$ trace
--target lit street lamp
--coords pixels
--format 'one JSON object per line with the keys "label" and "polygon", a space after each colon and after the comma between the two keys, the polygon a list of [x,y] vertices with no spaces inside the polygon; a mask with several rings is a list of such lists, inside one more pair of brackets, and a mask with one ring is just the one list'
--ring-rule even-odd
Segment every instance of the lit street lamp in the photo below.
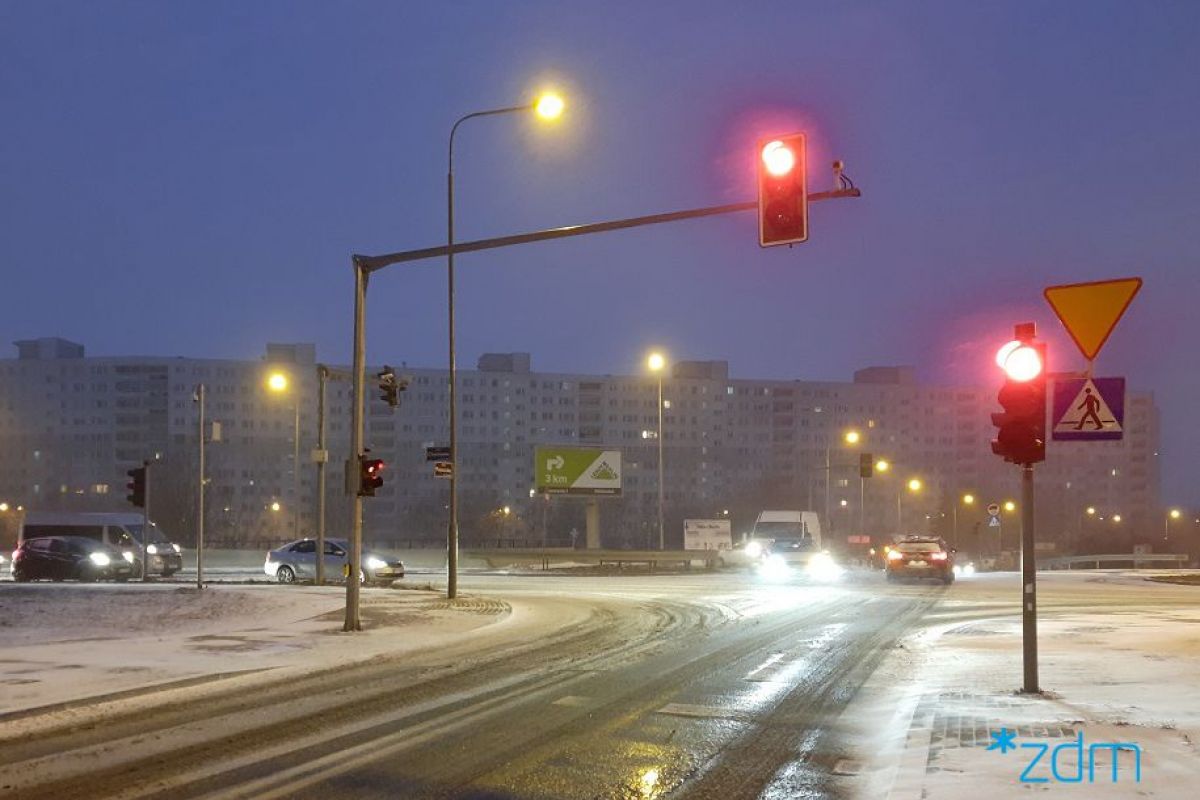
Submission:
{"label": "lit street lamp", "polygon": [[[954,546],[957,547],[959,543],[958,534],[958,504],[956,503],[953,508],[953,532]],[[975,498],[973,494],[967,493],[961,496],[961,504],[968,506],[972,506],[975,502]]]}
{"label": "lit street lamp", "polygon": [[[824,505],[825,519],[830,528],[830,533],[834,532],[830,512],[831,489],[832,475],[831,447],[827,444],[825,450]],[[855,446],[861,441],[862,437],[858,430],[851,429],[842,432],[841,439],[842,443],[849,446]],[[865,494],[865,486],[860,484],[860,495]]]}
{"label": "lit street lamp", "polygon": [[[293,405],[294,417],[292,470],[293,474],[293,538],[300,538],[299,498],[300,494],[299,477],[299,452],[300,418],[299,398],[297,390],[293,390]],[[272,393],[281,394],[288,390],[290,382],[287,375],[281,372],[272,372],[267,379],[268,388]],[[276,512],[279,508],[273,508]]]}
{"label": "lit street lamp", "polygon": [[1171,509],[1165,517],[1164,522],[1164,541],[1169,540],[1169,528],[1171,520],[1178,520],[1181,516],[1181,511],[1178,509]]}
{"label": "lit street lamp", "polygon": [[657,405],[658,411],[657,434],[657,441],[658,457],[657,461],[658,475],[657,479],[658,497],[658,510],[657,508],[659,542],[658,547],[660,551],[665,549],[664,504],[664,474],[663,387],[662,376],[666,366],[666,360],[664,355],[658,352],[652,352],[647,359],[647,368],[657,376]]}
{"label": "lit street lamp", "polygon": [[[897,492],[897,522],[898,534],[903,534],[902,503],[903,492]],[[922,481],[918,478],[913,477],[909,480],[906,485],[908,491],[914,495],[919,493],[923,487]]]}
{"label": "lit street lamp", "polygon": [[563,98],[553,93],[544,93],[534,103],[469,113],[459,118],[453,125],[449,136],[447,186],[447,255],[448,311],[449,389],[449,439],[451,472],[450,477],[450,513],[447,536],[447,598],[454,599],[457,593],[458,532],[458,486],[460,462],[458,458],[457,441],[456,358],[455,333],[454,220],[454,139],[459,125],[471,118],[533,111],[542,119],[553,120],[561,116],[564,106]]}

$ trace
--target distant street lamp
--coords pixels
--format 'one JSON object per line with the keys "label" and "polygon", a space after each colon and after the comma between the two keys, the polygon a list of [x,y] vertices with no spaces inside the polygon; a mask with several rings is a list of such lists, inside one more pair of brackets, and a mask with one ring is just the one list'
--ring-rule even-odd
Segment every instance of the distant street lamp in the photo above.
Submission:
{"label": "distant street lamp", "polygon": [[[903,492],[897,492],[897,528],[899,534],[903,534],[902,499]],[[909,480],[906,485],[908,491],[914,495],[920,492],[923,487],[922,481],[918,478],[913,477]]]}
{"label": "distant street lamp", "polygon": [[455,284],[454,261],[455,248],[454,227],[454,140],[458,127],[467,120],[480,117],[533,112],[543,120],[553,120],[561,116],[565,105],[561,96],[547,91],[532,103],[469,113],[459,118],[452,126],[449,137],[447,185],[447,262],[448,296],[449,403],[450,491],[450,510],[447,535],[447,598],[454,599],[457,593],[458,533],[458,484],[460,467],[457,439],[456,357],[455,332]]}
{"label": "distant street lamp", "polygon": [[1171,509],[1165,517],[1164,522],[1164,541],[1169,540],[1169,528],[1171,520],[1178,520],[1181,516],[1181,510],[1177,509]]}
{"label": "distant street lamp", "polygon": [[659,542],[658,547],[660,551],[665,549],[664,501],[665,497],[664,470],[664,441],[663,418],[664,413],[663,396],[663,381],[662,376],[666,366],[666,360],[664,354],[657,352],[652,352],[647,359],[647,368],[657,376],[657,403],[658,413],[657,432],[656,436],[658,453],[657,465],[658,471],[657,481],[658,495],[658,506],[657,510]]}
{"label": "distant street lamp", "polygon": [[[956,503],[953,508],[953,533],[954,545],[957,547],[959,543],[958,536],[958,504]],[[961,505],[972,506],[975,502],[975,498],[973,494],[967,493],[961,496]]]}
{"label": "distant street lamp", "polygon": [[[830,510],[832,474],[831,449],[827,442],[825,450],[824,495],[825,519],[830,528],[830,534],[833,528]],[[841,433],[841,441],[844,445],[853,446],[857,445],[862,439],[860,432],[854,429],[847,429]],[[860,495],[865,493],[865,487],[860,484]]]}
{"label": "distant street lamp", "polygon": [[[299,447],[300,425],[300,412],[298,390],[294,389],[292,393],[294,417],[292,470],[293,474],[293,535],[297,540],[300,536],[299,497],[300,493],[299,474]],[[281,394],[288,391],[290,383],[288,376],[282,372],[272,372],[267,379],[267,387],[272,393]]]}

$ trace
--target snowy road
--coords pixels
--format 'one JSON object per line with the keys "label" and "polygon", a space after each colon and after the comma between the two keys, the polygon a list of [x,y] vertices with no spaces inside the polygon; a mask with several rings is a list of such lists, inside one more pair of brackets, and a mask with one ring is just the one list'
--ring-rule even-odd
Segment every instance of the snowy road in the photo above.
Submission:
{"label": "snowy road", "polygon": [[[1022,788],[977,757],[985,748],[946,749],[940,736],[924,731],[948,696],[967,704],[976,689],[984,706],[1019,685],[1020,645],[1010,634],[1018,613],[1016,577],[990,574],[952,586],[887,585],[873,573],[834,587],[756,584],[741,574],[603,578],[470,575],[462,588],[516,610],[511,618],[427,648],[336,667],[243,685],[236,681],[195,686],[166,702],[122,702],[91,718],[86,707],[46,719],[0,720],[0,793],[19,797],[210,797],[749,798],[962,796],[963,787],[944,790],[938,765],[960,761],[976,796],[1005,796]],[[1132,621],[1159,620],[1161,640],[1177,643],[1174,654],[1155,641],[1158,692],[1195,680],[1189,669],[1173,678],[1174,656],[1194,665],[1200,588],[1148,583],[1137,576],[1045,575],[1039,605],[1052,639],[1044,644],[1044,685],[1070,694],[1088,670],[1068,670],[1069,657],[1109,658],[1110,676],[1120,673],[1111,644],[1139,656],[1139,639],[1102,632],[1091,651],[1087,637]],[[1116,685],[1102,699],[1138,726],[1121,702],[1138,696],[1138,687]],[[1173,718],[1170,734],[1194,735],[1195,718],[1184,712]],[[1162,774],[1188,766],[1186,748],[1156,764]],[[1053,710],[1005,706],[1006,720]],[[1070,709],[1077,727],[1089,716],[1084,703]],[[1055,650],[1070,634],[1079,637],[1073,650]],[[1129,672],[1131,685],[1144,666],[1139,660]],[[1169,753],[1161,728],[1156,753]],[[1168,798],[1171,785],[1150,795]]]}

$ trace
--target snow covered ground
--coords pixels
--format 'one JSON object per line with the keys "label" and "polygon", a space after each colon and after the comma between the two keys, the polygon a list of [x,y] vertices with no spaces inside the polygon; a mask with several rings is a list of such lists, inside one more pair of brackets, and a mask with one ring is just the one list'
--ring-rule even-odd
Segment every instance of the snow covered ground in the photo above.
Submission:
{"label": "snow covered ground", "polygon": [[486,624],[512,620],[512,605],[481,597],[460,596],[453,604],[434,591],[363,588],[361,606],[365,635],[342,636],[345,588],[336,586],[212,585],[202,591],[176,584],[0,584],[0,713],[177,682],[288,668],[312,669],[450,642]]}
{"label": "snow covered ground", "polygon": [[[976,800],[1013,797],[1031,790],[1068,793],[1090,798],[1129,797],[1196,798],[1200,770],[1200,589],[1147,582],[1140,574],[1039,575],[1039,682],[1043,695],[1022,696],[1022,643],[1017,576],[985,576],[974,584],[959,582],[940,611],[946,620],[907,640],[865,688],[851,723],[860,736],[859,764],[867,765],[858,782],[859,796],[934,800],[970,797]],[[1141,782],[1136,781],[1135,751],[1121,751],[1114,783],[1112,750],[1091,750],[1091,744],[1132,743],[1141,750]],[[1006,599],[1010,611],[971,620],[971,603],[983,610]],[[1016,749],[997,747],[1004,730],[1012,733]],[[1082,775],[1081,786],[1068,781]]]}

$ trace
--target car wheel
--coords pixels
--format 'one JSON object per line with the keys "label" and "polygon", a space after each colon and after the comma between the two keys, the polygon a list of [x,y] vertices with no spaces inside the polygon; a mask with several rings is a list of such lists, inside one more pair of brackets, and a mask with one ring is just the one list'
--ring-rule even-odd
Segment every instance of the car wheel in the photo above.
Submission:
{"label": "car wheel", "polygon": [[276,576],[277,582],[284,584],[290,584],[295,582],[296,578],[295,571],[290,567],[285,565],[280,567],[277,569]]}

